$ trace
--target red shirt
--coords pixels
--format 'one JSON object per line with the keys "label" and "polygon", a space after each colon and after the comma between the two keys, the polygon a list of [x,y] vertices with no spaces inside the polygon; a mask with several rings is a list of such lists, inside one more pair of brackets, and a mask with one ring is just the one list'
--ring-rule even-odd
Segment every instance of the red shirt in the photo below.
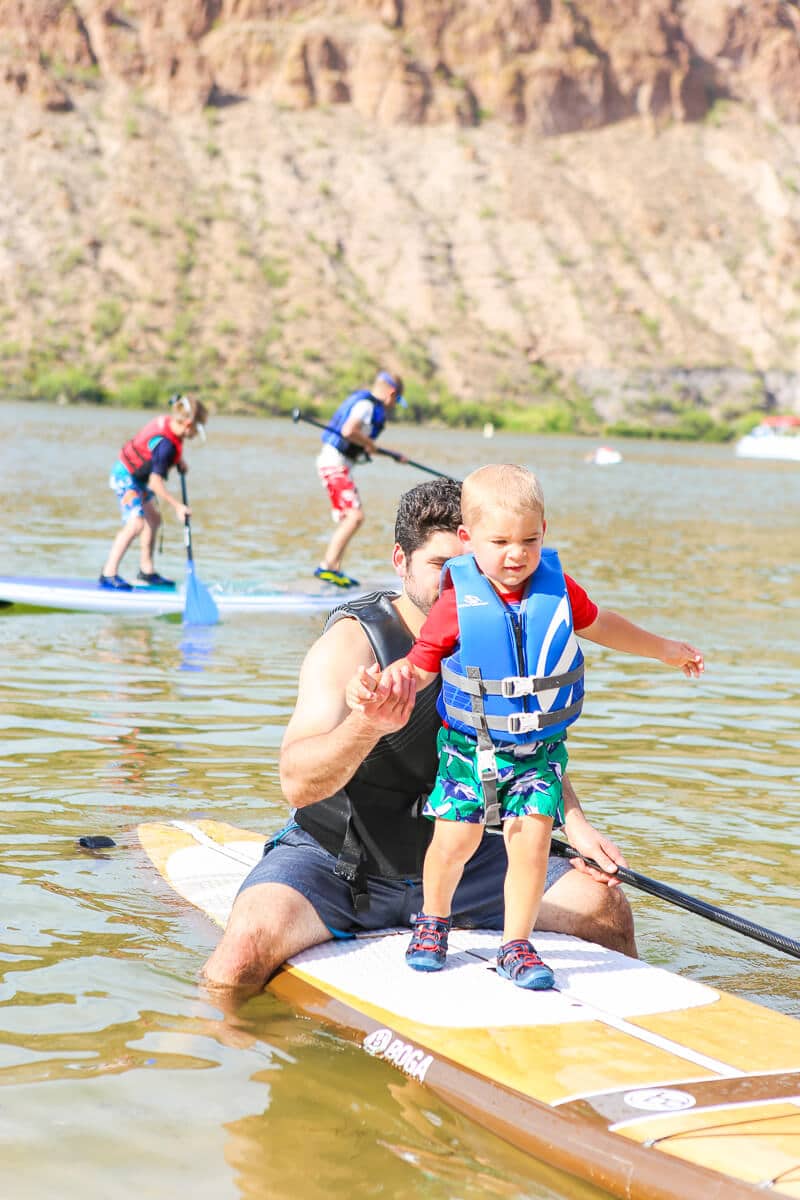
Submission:
{"label": "red shirt", "polygon": [[[416,667],[431,672],[438,672],[443,658],[452,653],[459,640],[459,632],[455,589],[449,576],[445,587],[428,614],[418,638],[406,658]],[[576,632],[586,628],[595,621],[599,610],[583,588],[565,573],[566,586],[573,619],[573,626]],[[503,601],[509,603],[520,601],[524,593],[524,586],[509,593],[498,593]]]}

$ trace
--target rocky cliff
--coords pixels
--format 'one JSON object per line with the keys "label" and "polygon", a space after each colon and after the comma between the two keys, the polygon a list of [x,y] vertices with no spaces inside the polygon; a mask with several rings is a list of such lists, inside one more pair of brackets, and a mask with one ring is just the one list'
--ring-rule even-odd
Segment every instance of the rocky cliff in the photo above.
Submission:
{"label": "rocky cliff", "polygon": [[[605,416],[620,415],[631,395],[618,385],[671,369],[737,367],[752,384],[734,387],[737,407],[771,398],[800,409],[794,375],[800,368],[800,8],[797,0],[242,0],[0,1],[0,173],[0,379],[9,390],[70,365],[94,373],[111,389],[141,374],[197,383],[219,395],[268,399],[289,382],[302,394],[315,394],[345,376],[359,354],[390,358],[427,389],[442,384],[464,399],[525,401],[547,392],[555,380],[579,379]],[[713,403],[720,412],[731,398],[717,385]]]}

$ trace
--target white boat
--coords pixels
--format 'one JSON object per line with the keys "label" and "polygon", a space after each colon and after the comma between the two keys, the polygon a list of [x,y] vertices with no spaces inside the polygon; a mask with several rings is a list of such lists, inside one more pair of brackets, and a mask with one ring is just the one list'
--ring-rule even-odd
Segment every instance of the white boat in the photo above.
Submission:
{"label": "white boat", "polygon": [[768,416],[748,434],[738,441],[735,448],[736,456],[742,458],[794,461],[800,462],[800,416],[788,415]]}
{"label": "white boat", "polygon": [[622,454],[617,450],[608,446],[599,446],[585,456],[585,462],[597,465],[613,465],[622,461]]}

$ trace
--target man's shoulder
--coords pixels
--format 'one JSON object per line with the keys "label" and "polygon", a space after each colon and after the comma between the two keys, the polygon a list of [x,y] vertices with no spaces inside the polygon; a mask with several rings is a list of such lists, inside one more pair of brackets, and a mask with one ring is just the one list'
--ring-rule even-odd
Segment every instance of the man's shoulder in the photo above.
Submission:
{"label": "man's shoulder", "polygon": [[367,642],[373,657],[370,661],[376,661],[384,666],[407,653],[413,638],[397,605],[400,595],[396,590],[381,589],[363,596],[355,598],[336,610],[329,616],[326,628],[332,632],[338,625],[353,626],[359,631],[355,636],[350,629],[345,637],[351,638],[350,645],[362,650]]}
{"label": "man's shoulder", "polygon": [[390,616],[395,613],[394,603],[399,597],[399,593],[396,589],[380,588],[366,594],[350,598],[330,611],[326,621],[326,629],[346,617],[350,617],[358,621],[373,619],[380,614]]}
{"label": "man's shoulder", "polygon": [[332,614],[322,633],[307,651],[303,669],[314,671],[318,679],[328,681],[339,679],[343,673],[348,677],[358,666],[371,666],[376,660],[369,638],[361,621],[352,613],[344,609],[338,609]]}

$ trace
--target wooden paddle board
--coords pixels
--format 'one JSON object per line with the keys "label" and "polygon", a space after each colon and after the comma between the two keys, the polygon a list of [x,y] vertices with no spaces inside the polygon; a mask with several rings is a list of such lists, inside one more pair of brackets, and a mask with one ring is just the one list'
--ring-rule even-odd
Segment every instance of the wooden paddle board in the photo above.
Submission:
{"label": "wooden paddle board", "polygon": [[[536,935],[537,947],[556,973],[555,990],[529,993],[498,977],[492,966],[500,937],[495,931],[453,930],[446,969],[434,974],[413,973],[403,961],[410,931],[397,931],[329,942],[293,957],[271,981],[268,988],[314,1017],[337,1026],[370,1053],[431,1088],[450,1105],[536,1157],[627,1200],[743,1200],[767,1193],[800,1198],[800,1021],[587,942],[556,934]],[[261,855],[265,835],[213,821],[148,823],[138,828],[139,840],[160,874],[177,893],[223,927],[242,879]]]}

